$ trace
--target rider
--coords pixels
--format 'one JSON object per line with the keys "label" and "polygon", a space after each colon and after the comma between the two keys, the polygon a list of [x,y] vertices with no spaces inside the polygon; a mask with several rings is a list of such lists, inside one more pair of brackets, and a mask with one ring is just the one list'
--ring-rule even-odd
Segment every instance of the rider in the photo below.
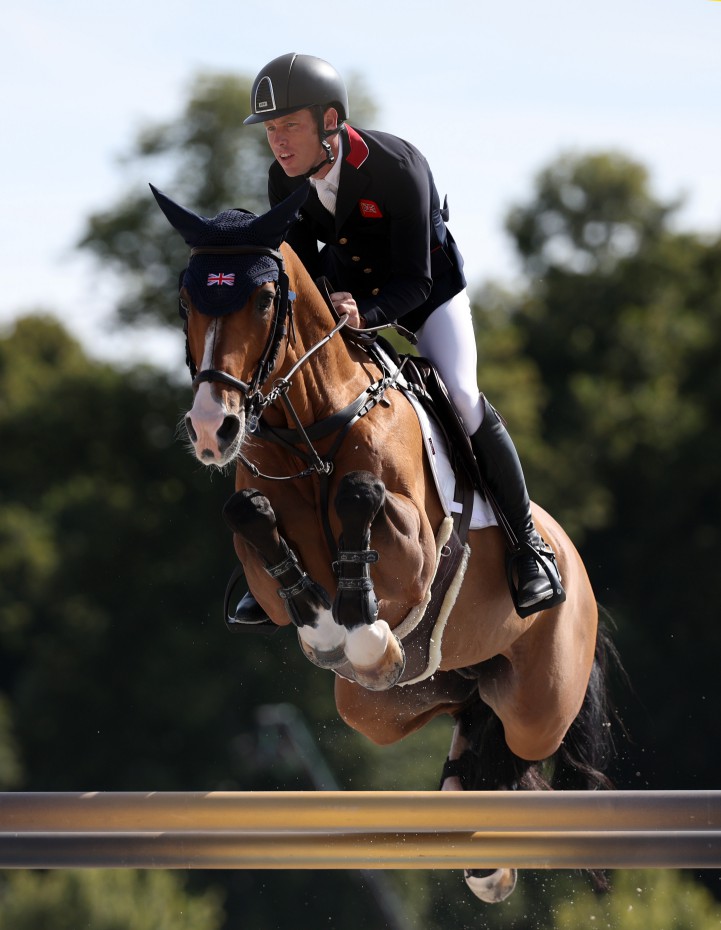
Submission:
{"label": "rider", "polygon": [[[354,129],[346,123],[349,113],[346,85],[332,65],[314,56],[290,53],[270,61],[255,78],[251,93],[252,112],[244,124],[263,123],[275,160],[269,168],[269,200],[273,207],[309,178],[312,189],[287,239],[315,280],[323,274],[340,289],[329,294],[337,312],[348,315],[350,326],[375,326],[396,320],[417,335],[419,352],[436,366],[465,425],[480,469],[518,541],[526,544],[517,560],[517,609],[521,617],[554,606],[565,599],[552,551],[535,529],[523,472],[514,444],[498,414],[478,390],[476,344],[462,258],[446,224],[447,208],[442,209],[428,162],[414,146],[392,134]],[[555,577],[555,587],[538,560],[542,556]],[[241,614],[253,599],[247,596],[239,607]]]}

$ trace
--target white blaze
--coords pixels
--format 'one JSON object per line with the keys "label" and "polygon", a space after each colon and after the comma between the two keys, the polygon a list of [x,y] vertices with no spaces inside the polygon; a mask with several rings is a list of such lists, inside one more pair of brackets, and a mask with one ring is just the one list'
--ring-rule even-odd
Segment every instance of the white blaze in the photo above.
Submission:
{"label": "white blaze", "polygon": [[[192,407],[188,414],[197,438],[193,443],[196,453],[200,457],[207,451],[212,453],[214,457],[220,457],[217,433],[224,421],[227,411],[221,401],[214,396],[211,382],[201,382],[197,390]],[[211,324],[206,333],[203,357],[200,367],[202,371],[213,367],[213,352],[220,323],[216,318]]]}

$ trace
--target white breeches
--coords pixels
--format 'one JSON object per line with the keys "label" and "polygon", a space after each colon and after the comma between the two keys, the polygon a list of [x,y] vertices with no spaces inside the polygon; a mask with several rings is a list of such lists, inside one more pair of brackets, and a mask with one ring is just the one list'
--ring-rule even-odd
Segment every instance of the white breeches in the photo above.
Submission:
{"label": "white breeches", "polygon": [[461,417],[470,436],[477,431],[483,419],[483,409],[477,384],[477,350],[470,303],[466,288],[434,310],[417,333],[419,354],[429,359],[436,366]]}

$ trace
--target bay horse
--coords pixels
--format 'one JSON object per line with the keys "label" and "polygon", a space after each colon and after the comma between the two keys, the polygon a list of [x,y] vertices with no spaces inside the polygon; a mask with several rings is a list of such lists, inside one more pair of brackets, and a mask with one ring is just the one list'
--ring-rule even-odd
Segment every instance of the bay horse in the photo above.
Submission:
{"label": "bay horse", "polygon": [[[599,624],[597,603],[579,553],[555,519],[534,503],[532,516],[540,533],[553,547],[567,595],[565,603],[522,619],[514,608],[505,570],[506,543],[496,520],[471,531],[453,570],[454,593],[444,595],[445,614],[431,629],[427,660],[410,674],[409,618],[423,614],[433,582],[449,552],[449,515],[431,471],[419,417],[392,366],[386,368],[362,343],[339,335],[347,318],[338,319],[284,238],[308,192],[307,184],[263,216],[232,209],[212,218],[199,216],[150,186],[161,210],[192,250],[178,292],[195,395],[185,423],[198,462],[219,469],[235,467],[235,491],[223,511],[250,589],[274,625],[297,627],[300,646],[312,661],[335,672],[335,702],[343,721],[377,744],[393,744],[443,713],[456,720],[442,781],[444,790],[550,788],[542,762],[553,758],[554,786],[603,787],[608,738],[604,662],[610,642]],[[514,869],[465,873],[470,888],[485,901],[502,900],[515,886]]]}

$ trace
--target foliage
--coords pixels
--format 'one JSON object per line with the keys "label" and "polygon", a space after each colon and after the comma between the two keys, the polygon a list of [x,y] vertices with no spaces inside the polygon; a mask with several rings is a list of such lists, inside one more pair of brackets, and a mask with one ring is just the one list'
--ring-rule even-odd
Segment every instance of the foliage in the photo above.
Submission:
{"label": "foliage", "polygon": [[37,930],[41,927],[57,930],[78,930],[81,926],[99,930],[220,930],[224,918],[219,891],[213,888],[197,895],[185,893],[180,875],[169,872],[150,872],[111,870],[86,870],[82,871],[60,871],[48,873],[25,871],[0,873],[0,930]]}
{"label": "foliage", "polygon": [[612,877],[612,893],[600,898],[589,893],[575,893],[556,905],[555,930],[575,930],[579,927],[593,927],[597,930],[646,930],[651,927],[655,930],[706,930],[721,926],[721,907],[707,890],[698,884],[688,873],[671,871],[640,871],[628,870],[615,872]]}
{"label": "foliage", "polygon": [[0,695],[0,790],[7,790],[16,786],[21,781],[21,766],[18,749],[12,728],[12,715],[10,703],[6,697]]}
{"label": "foliage", "polygon": [[[192,82],[188,99],[181,113],[169,122],[149,125],[139,133],[123,161],[134,177],[142,174],[142,182],[133,179],[117,203],[91,216],[79,246],[94,255],[105,269],[118,275],[121,295],[115,312],[119,321],[126,324],[179,324],[173,298],[179,271],[184,267],[187,251],[177,236],[168,235],[167,223],[157,207],[148,188],[148,180],[193,211],[209,217],[235,206],[262,214],[267,208],[267,172],[271,157],[262,125],[243,126],[243,119],[248,115],[251,79],[237,73],[199,73]],[[355,125],[373,118],[376,109],[358,76],[350,75],[348,84],[350,106]]]}

